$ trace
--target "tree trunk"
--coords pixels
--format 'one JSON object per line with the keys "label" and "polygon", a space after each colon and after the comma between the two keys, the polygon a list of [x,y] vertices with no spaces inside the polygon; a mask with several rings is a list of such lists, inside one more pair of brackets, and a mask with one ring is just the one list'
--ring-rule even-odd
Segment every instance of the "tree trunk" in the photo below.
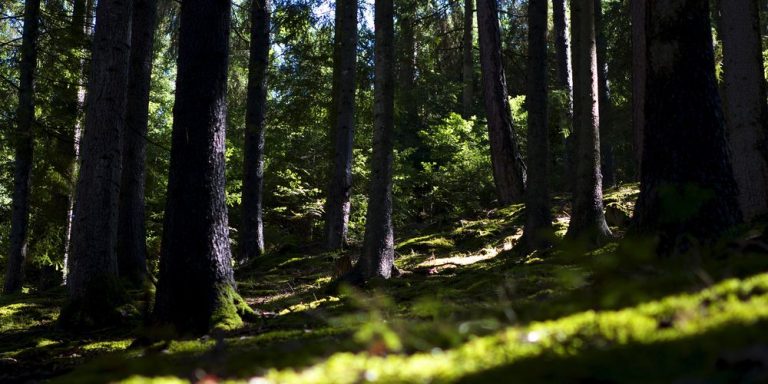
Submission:
{"label": "tree trunk", "polygon": [[595,25],[597,56],[598,80],[599,120],[601,143],[601,170],[604,187],[613,187],[616,183],[616,174],[613,150],[608,133],[611,128],[610,120],[611,108],[607,75],[607,45],[603,23],[603,17],[601,0],[594,0],[595,14]]}
{"label": "tree trunk", "polygon": [[118,274],[116,251],[118,206],[120,186],[121,150],[125,119],[127,96],[127,84],[130,50],[130,33],[132,1],[102,0],[97,7],[97,20],[94,41],[84,134],[82,144],[82,159],[75,200],[70,267],[67,283],[70,301],[60,316],[63,324],[70,327],[87,327],[113,323],[119,315],[116,310],[115,302],[120,300],[120,288],[116,281]]}
{"label": "tree trunk", "polygon": [[462,73],[463,81],[463,91],[462,100],[463,104],[462,113],[464,119],[468,119],[473,116],[474,96],[474,56],[473,52],[474,34],[474,0],[465,0],[464,7],[464,23],[463,46],[463,69]]}
{"label": "tree trunk", "polygon": [[725,230],[740,222],[741,217],[737,201],[737,189],[728,155],[720,98],[717,89],[708,2],[695,0],[668,0],[649,2],[645,19],[647,32],[646,53],[648,61],[643,157],[640,195],[635,212],[635,233],[657,235],[661,251],[685,250],[696,242],[713,242]]}
{"label": "tree trunk", "polygon": [[364,244],[361,256],[352,273],[364,281],[374,278],[390,279],[394,265],[394,247],[392,217],[394,105],[394,37],[393,2],[389,0],[375,0],[375,70],[374,93],[374,130],[371,181]]}
{"label": "tree trunk", "polygon": [[232,266],[225,189],[225,155],[226,101],[231,2],[227,1],[185,0],[181,5],[177,80],[172,139],[171,159],[161,252],[160,271],[154,314],[155,323],[171,326],[179,334],[203,334],[214,328],[230,329],[242,324],[241,316],[248,313],[249,309],[236,292]]}
{"label": "tree trunk", "polygon": [[529,71],[528,84],[528,93],[526,102],[528,110],[528,162],[530,166],[528,190],[526,194],[526,222],[524,236],[526,247],[530,250],[546,248],[551,242],[553,234],[549,190],[549,136],[547,118],[547,42],[546,38],[547,28],[547,0],[530,0],[528,4],[528,23],[529,27],[528,48],[528,67]]}
{"label": "tree trunk", "polygon": [[606,223],[603,208],[600,149],[598,84],[595,25],[594,20],[596,3],[588,1],[571,1],[574,72],[574,123],[576,138],[576,179],[570,225],[568,229],[567,238],[585,242],[588,247],[598,246],[604,243],[612,236]]}
{"label": "tree trunk", "polygon": [[265,123],[267,96],[267,72],[269,60],[270,38],[270,7],[269,0],[253,0],[251,14],[251,38],[246,119],[244,173],[242,189],[242,218],[240,262],[247,262],[264,254],[263,213],[263,182],[265,138]]}
{"label": "tree trunk", "polygon": [[157,15],[157,0],[134,0],[128,87],[128,96],[125,131],[123,137],[123,159],[119,211],[117,252],[119,273],[121,278],[139,287],[147,277],[147,260],[145,213],[145,187],[146,137],[148,130],[149,101],[155,27]]}
{"label": "tree trunk", "polygon": [[[416,5],[413,0],[409,0],[400,2],[397,16],[398,22],[398,70],[397,98],[399,115],[395,127],[395,146],[400,151],[409,148],[415,148],[418,152],[422,147],[418,133],[420,129],[419,114],[419,101],[416,92],[416,42],[415,17]],[[416,167],[420,166],[420,162],[412,156],[411,160]]]}
{"label": "tree trunk", "polygon": [[40,13],[40,0],[27,0],[25,4],[20,66],[20,83],[18,91],[19,102],[17,110],[17,130],[14,135],[15,141],[14,186],[11,221],[10,245],[4,287],[4,293],[9,294],[16,293],[21,291],[23,280],[23,265],[25,261],[27,250],[30,203],[29,201],[31,174],[33,163],[33,149],[34,143],[33,130],[35,103],[34,87],[37,62]]}
{"label": "tree trunk", "polygon": [[514,132],[512,124],[511,111],[508,98],[506,80],[502,63],[500,33],[496,0],[478,0],[477,6],[480,46],[480,54],[484,97],[486,113],[489,127],[489,138],[491,150],[491,157],[495,182],[500,204],[507,205],[522,198],[525,190],[526,178],[526,168],[518,147],[517,139]]}
{"label": "tree trunk", "polygon": [[642,166],[643,132],[645,125],[645,106],[647,62],[646,53],[646,36],[645,32],[646,24],[646,0],[631,0],[632,58],[632,122],[634,138],[634,144],[638,176],[640,175]]}
{"label": "tree trunk", "polygon": [[358,0],[338,0],[336,6],[336,32],[334,48],[334,61],[335,81],[334,85],[335,103],[332,107],[332,113],[335,121],[332,127],[334,151],[332,173],[328,191],[328,198],[326,206],[326,247],[330,250],[342,249],[347,243],[348,223],[350,212],[350,202],[352,186],[352,173],[353,147],[355,128],[355,109],[358,27]]}
{"label": "tree trunk", "polygon": [[739,191],[739,202],[744,218],[749,221],[758,216],[768,213],[768,165],[766,161],[766,129],[768,129],[768,108],[766,97],[758,5],[755,1],[731,1],[721,1],[721,31],[724,61],[724,95],[726,124],[731,152],[731,159]]}
{"label": "tree trunk", "polygon": [[[566,11],[566,0],[552,0],[553,4],[553,19],[555,38],[555,51],[557,67],[557,84],[559,88],[565,90],[569,97],[570,108],[572,109],[572,105],[573,83],[571,61],[570,42],[570,37],[568,31],[568,19]],[[573,114],[571,109],[570,114]]]}

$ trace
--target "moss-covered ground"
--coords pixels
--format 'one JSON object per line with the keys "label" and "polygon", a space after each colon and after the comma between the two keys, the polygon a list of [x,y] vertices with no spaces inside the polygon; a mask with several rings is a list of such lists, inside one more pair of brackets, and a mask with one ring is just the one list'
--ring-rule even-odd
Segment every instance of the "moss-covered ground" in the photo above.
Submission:
{"label": "moss-covered ground", "polygon": [[[598,382],[755,383],[768,382],[768,234],[763,224],[742,228],[718,245],[691,249],[690,253],[658,260],[647,243],[619,241],[587,253],[576,244],[560,244],[550,252],[522,255],[513,248],[521,234],[522,206],[514,206],[401,236],[397,248],[397,265],[406,272],[396,279],[360,290],[345,287],[329,289],[336,255],[307,251],[268,256],[238,271],[238,289],[259,319],[238,329],[194,339],[159,342],[151,346],[131,347],[134,337],[143,331],[138,317],[133,325],[76,335],[59,330],[55,323],[64,294],[63,289],[0,298],[0,382],[50,381],[64,383],[117,382],[134,383],[219,382],[266,383],[455,382]],[[605,197],[616,209],[628,211],[637,187],[627,186],[609,192]],[[562,235],[568,223],[568,207],[560,200],[554,211],[558,232]],[[625,231],[619,216],[615,233]]]}

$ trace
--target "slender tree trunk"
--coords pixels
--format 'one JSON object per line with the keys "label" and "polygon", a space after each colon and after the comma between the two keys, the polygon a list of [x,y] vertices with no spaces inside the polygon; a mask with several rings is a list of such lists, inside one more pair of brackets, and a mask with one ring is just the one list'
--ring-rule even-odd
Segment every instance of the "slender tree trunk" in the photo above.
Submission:
{"label": "slender tree trunk", "polygon": [[768,127],[768,105],[766,101],[766,95],[760,29],[760,20],[757,1],[721,1],[721,34],[723,45],[724,67],[724,97],[727,128],[735,177],[739,188],[739,201],[744,218],[750,220],[758,216],[768,213],[768,165],[766,161],[766,131]]}
{"label": "slender tree trunk", "polygon": [[227,1],[186,0],[181,4],[177,86],[173,126],[171,159],[160,263],[160,272],[153,319],[158,323],[170,325],[180,334],[203,334],[214,328],[230,329],[242,324],[242,316],[248,313],[249,309],[236,292],[232,266],[225,189],[225,155],[226,101],[231,2]]}
{"label": "slender tree trunk", "polygon": [[394,265],[394,248],[392,216],[394,105],[394,58],[395,52],[393,43],[394,39],[393,2],[389,0],[375,0],[375,71],[374,94],[374,128],[371,185],[370,190],[363,250],[353,273],[360,279],[364,281],[374,278],[390,279]]}
{"label": "slender tree trunk", "polygon": [[28,231],[30,204],[29,200],[31,175],[33,163],[33,147],[34,143],[33,130],[35,102],[34,87],[37,62],[37,42],[39,34],[40,0],[26,0],[25,4],[20,66],[19,104],[17,110],[17,130],[14,135],[15,141],[14,186],[11,222],[10,245],[4,287],[4,293],[9,294],[16,293],[21,291],[23,279],[23,265],[27,254]]}
{"label": "slender tree trunk", "polygon": [[574,123],[576,138],[576,180],[571,218],[567,236],[578,241],[585,241],[588,246],[598,246],[604,243],[612,236],[606,223],[603,208],[602,183],[600,153],[598,82],[595,25],[594,20],[596,4],[592,1],[571,1],[574,71]]}
{"label": "slender tree trunk", "polygon": [[567,0],[552,0],[553,4],[553,19],[555,38],[555,52],[557,67],[557,84],[559,88],[565,90],[569,97],[569,117],[571,119],[572,111],[573,84],[570,45],[570,38],[568,28],[569,23],[566,11],[566,4]]}
{"label": "slender tree trunk", "polygon": [[632,56],[632,122],[634,138],[634,144],[638,176],[640,175],[642,166],[643,137],[643,133],[645,125],[645,106],[647,61],[646,54],[646,0],[631,0]]}
{"label": "slender tree trunk", "polygon": [[522,198],[525,190],[526,178],[526,167],[519,150],[516,136],[512,125],[511,110],[508,99],[506,80],[502,63],[500,33],[496,0],[478,0],[477,7],[479,31],[481,65],[484,97],[486,113],[489,127],[489,138],[493,171],[499,202],[503,205],[507,205]]}
{"label": "slender tree trunk", "polygon": [[70,258],[70,269],[67,281],[70,299],[60,318],[65,326],[74,327],[96,326],[114,322],[119,315],[116,310],[115,302],[120,300],[121,291],[117,282],[118,272],[116,252],[118,207],[120,183],[122,137],[124,129],[127,98],[127,84],[130,50],[130,33],[132,1],[102,0],[97,7],[97,20],[94,41],[85,125],[82,146],[82,161],[77,185],[72,234],[72,252]]}
{"label": "slender tree trunk", "polygon": [[528,109],[528,160],[530,168],[526,198],[526,222],[524,236],[528,249],[541,249],[546,247],[551,243],[553,232],[552,228],[551,207],[549,192],[549,136],[547,118],[547,24],[548,0],[529,0],[528,7],[528,22],[529,28],[528,47],[528,67],[529,71],[528,82],[528,93],[526,102]]}
{"label": "slender tree trunk", "polygon": [[708,2],[696,0],[666,0],[649,2],[646,11],[647,51],[648,64],[643,157],[640,195],[635,212],[635,233],[657,235],[661,251],[684,250],[695,242],[713,242],[725,230],[740,222],[741,217],[737,201],[737,189],[729,159],[720,99],[717,89]]}
{"label": "slender tree trunk", "polygon": [[265,138],[265,123],[267,96],[267,72],[269,60],[270,40],[270,7],[269,0],[253,0],[251,12],[251,37],[246,122],[244,172],[242,195],[243,203],[242,208],[241,251],[240,262],[247,262],[264,254],[263,213],[263,182]]}
{"label": "slender tree trunk", "polygon": [[610,142],[610,137],[608,133],[611,129],[610,117],[611,115],[611,104],[609,96],[609,91],[607,75],[607,44],[604,31],[602,7],[601,0],[594,0],[595,14],[595,24],[597,57],[598,83],[599,117],[601,143],[601,169],[604,187],[613,187],[616,183],[615,165],[613,147]]}
{"label": "slender tree trunk", "polygon": [[[353,147],[355,128],[355,110],[357,53],[358,33],[358,0],[338,0],[336,6],[336,32],[334,50],[334,59],[335,81],[334,85],[335,103],[332,107],[332,112],[335,116],[332,128],[334,142],[333,168],[328,191],[328,198],[326,206],[326,247],[330,250],[335,250],[343,248],[347,241],[348,225],[352,184],[352,173]],[[345,259],[346,266],[340,269],[348,269],[350,261]]]}
{"label": "slender tree trunk", "polygon": [[462,73],[463,81],[463,91],[462,100],[463,104],[462,113],[464,119],[468,119],[473,115],[474,97],[474,56],[473,52],[474,36],[474,0],[465,0],[464,5],[464,23],[463,46],[463,69]]}
{"label": "slender tree trunk", "polygon": [[[415,17],[416,5],[413,0],[409,0],[400,2],[398,10],[398,63],[399,68],[397,90],[397,98],[399,114],[395,128],[395,145],[398,150],[413,148],[419,150],[421,146],[418,132],[420,128],[419,117],[419,102],[416,92],[416,42]],[[413,165],[419,166],[420,162],[416,160]]]}
{"label": "slender tree trunk", "polygon": [[147,277],[147,258],[145,218],[146,138],[148,130],[149,97],[150,93],[154,37],[157,14],[157,0],[134,0],[131,39],[131,48],[128,85],[128,96],[125,131],[123,137],[123,161],[120,192],[117,248],[118,266],[120,277],[139,287]]}

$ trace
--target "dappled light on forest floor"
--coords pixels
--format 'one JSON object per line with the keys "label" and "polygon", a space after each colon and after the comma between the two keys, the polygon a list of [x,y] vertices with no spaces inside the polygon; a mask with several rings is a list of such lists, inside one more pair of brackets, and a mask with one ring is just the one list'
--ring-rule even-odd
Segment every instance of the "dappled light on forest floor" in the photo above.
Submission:
{"label": "dappled light on forest floor", "polygon": [[[273,255],[238,272],[238,288],[259,317],[241,329],[192,339],[161,342],[145,347],[129,348],[135,329],[110,328],[85,336],[68,334],[54,327],[63,290],[9,297],[1,299],[0,378],[33,379],[55,378],[53,382],[198,383],[234,382],[242,383],[475,382],[498,382],[512,377],[521,382],[558,382],[578,379],[611,381],[664,382],[714,377],[716,382],[768,377],[762,361],[761,347],[768,345],[768,272],[768,261],[764,254],[740,251],[764,237],[761,225],[735,241],[727,260],[715,258],[691,268],[691,259],[672,259],[652,267],[624,252],[617,242],[583,254],[564,244],[550,251],[518,256],[509,248],[519,239],[522,208],[514,206],[400,239],[396,263],[406,274],[363,290],[343,286],[337,291],[329,290],[335,255],[323,253]],[[621,188],[609,195],[616,204],[626,205],[637,189]],[[565,206],[554,207],[555,221],[567,218]]]}

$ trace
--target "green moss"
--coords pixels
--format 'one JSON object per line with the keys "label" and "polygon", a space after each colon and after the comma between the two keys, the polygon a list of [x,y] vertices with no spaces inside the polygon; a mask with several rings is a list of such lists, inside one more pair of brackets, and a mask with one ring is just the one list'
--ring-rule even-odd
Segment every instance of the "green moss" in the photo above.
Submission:
{"label": "green moss", "polygon": [[211,318],[212,329],[219,331],[230,331],[243,326],[243,320],[255,318],[255,313],[236,290],[231,285],[227,284],[219,288],[220,295],[217,301],[217,306],[214,311]]}

